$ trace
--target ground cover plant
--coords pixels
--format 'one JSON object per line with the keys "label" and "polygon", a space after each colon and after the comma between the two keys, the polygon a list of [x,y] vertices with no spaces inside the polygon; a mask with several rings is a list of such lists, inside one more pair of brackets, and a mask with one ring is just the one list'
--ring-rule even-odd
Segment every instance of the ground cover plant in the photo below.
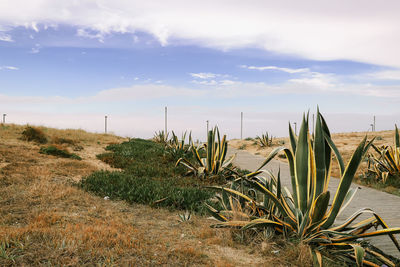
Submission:
{"label": "ground cover plant", "polygon": [[[400,233],[400,228],[391,228],[374,212],[368,208],[361,209],[350,217],[342,224],[334,225],[337,216],[345,208],[355,195],[356,189],[349,189],[358,166],[374,140],[367,142],[366,137],[360,143],[345,168],[343,159],[331,138],[329,130],[322,116],[318,111],[313,142],[308,131],[308,116],[304,117],[298,138],[294,134],[289,124],[289,136],[291,149],[283,148],[276,148],[265,161],[263,165],[267,164],[281,150],[286,154],[290,169],[292,192],[281,186],[280,175],[269,174],[269,178],[261,177],[259,171],[240,177],[233,182],[230,187],[213,187],[220,191],[219,200],[223,209],[219,211],[209,206],[209,210],[219,222],[213,227],[231,227],[254,231],[258,229],[272,236],[277,235],[282,235],[289,241],[294,241],[309,245],[315,264],[322,266],[322,259],[325,258],[351,265],[363,266],[379,266],[383,264],[390,266],[397,266],[400,262],[369,245],[365,238],[383,235],[387,235],[400,251],[400,247],[393,234]],[[332,204],[329,208],[330,192],[328,188],[332,157],[334,153],[340,167],[341,180],[333,199]],[[371,217],[358,222],[355,221],[361,214],[371,214]],[[378,226],[383,229],[371,231],[370,229]]]}
{"label": "ground cover plant", "polygon": [[59,148],[53,145],[48,146],[42,147],[41,146],[39,153],[44,154],[51,155],[64,158],[70,158],[78,160],[79,160],[83,159],[79,156],[73,153],[68,152],[66,149]]}
{"label": "ground cover plant", "polygon": [[84,189],[94,192],[102,196],[107,196],[113,199],[120,199],[132,202],[168,207],[176,209],[189,210],[197,212],[203,212],[204,202],[213,196],[213,192],[205,190],[203,186],[208,184],[202,181],[184,176],[185,172],[184,167],[175,165],[176,158],[167,153],[168,149],[164,144],[142,139],[131,139],[130,141],[119,144],[109,145],[106,149],[108,152],[98,155],[98,158],[109,164],[113,167],[122,169],[122,171],[106,172],[96,172],[82,180],[81,185]]}

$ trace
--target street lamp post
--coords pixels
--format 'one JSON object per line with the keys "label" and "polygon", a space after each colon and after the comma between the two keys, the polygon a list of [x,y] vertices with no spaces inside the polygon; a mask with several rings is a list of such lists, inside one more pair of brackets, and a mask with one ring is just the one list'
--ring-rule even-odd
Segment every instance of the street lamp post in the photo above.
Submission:
{"label": "street lamp post", "polygon": [[167,106],[165,106],[165,136],[167,133]]}
{"label": "street lamp post", "polygon": [[107,120],[108,116],[106,114],[105,119],[105,134],[107,134]]}
{"label": "street lamp post", "polygon": [[241,112],[241,132],[240,137],[242,141],[243,138],[243,112]]}
{"label": "street lamp post", "polygon": [[3,114],[3,124],[5,124],[5,118],[7,114]]}

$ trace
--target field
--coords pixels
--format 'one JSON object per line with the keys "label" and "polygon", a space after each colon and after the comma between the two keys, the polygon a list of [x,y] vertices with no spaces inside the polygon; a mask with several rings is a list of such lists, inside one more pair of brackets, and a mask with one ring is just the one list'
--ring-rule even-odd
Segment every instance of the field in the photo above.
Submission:
{"label": "field", "polygon": [[[119,196],[109,196],[104,193],[91,193],[84,190],[80,184],[83,178],[99,175],[99,170],[103,173],[117,173],[125,166],[111,166],[105,163],[108,151],[103,150],[108,146],[129,140],[113,135],[87,133],[81,130],[60,130],[41,127],[39,129],[53,142],[55,147],[75,154],[81,158],[63,158],[39,152],[44,145],[21,140],[21,134],[24,130],[25,126],[7,124],[0,127],[0,266],[60,265],[73,266],[110,266],[114,265],[155,266],[159,265],[178,266],[308,266],[311,264],[307,246],[298,246],[275,239],[271,241],[261,237],[257,238],[252,237],[250,243],[242,233],[226,229],[213,229],[209,227],[213,221],[201,212],[193,213],[190,220],[181,222],[178,215],[182,213],[181,207],[171,206],[163,208],[138,203],[135,199],[121,200]],[[154,181],[164,181],[155,176]]]}
{"label": "field", "polygon": [[[374,143],[378,147],[382,145],[393,145],[394,139],[394,130],[388,131],[364,132],[336,133],[332,134],[332,140],[338,148],[345,162],[348,162],[353,152],[362,139],[367,135],[369,140],[376,136]],[[284,146],[288,148],[290,147],[289,138],[281,138],[273,138],[273,143],[271,147],[260,147],[253,138],[241,140],[238,139],[230,140],[229,145],[237,149],[243,149],[257,155],[266,156],[275,148],[279,146]],[[358,178],[367,171],[367,162],[365,159],[361,164],[355,176],[355,182],[361,182]],[[339,168],[336,161],[334,161],[332,167],[332,177],[339,177]],[[389,186],[386,188],[379,188],[391,193],[400,194],[400,191],[396,188]],[[275,158],[283,162],[287,162],[287,161],[282,152]],[[373,148],[368,152],[374,153]]]}

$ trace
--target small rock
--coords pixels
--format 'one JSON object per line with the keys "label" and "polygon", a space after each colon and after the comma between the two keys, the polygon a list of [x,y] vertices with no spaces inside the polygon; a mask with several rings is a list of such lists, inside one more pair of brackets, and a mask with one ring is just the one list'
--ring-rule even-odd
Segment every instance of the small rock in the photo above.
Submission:
{"label": "small rock", "polygon": [[109,196],[105,196],[104,199],[105,200],[109,200],[110,199]]}

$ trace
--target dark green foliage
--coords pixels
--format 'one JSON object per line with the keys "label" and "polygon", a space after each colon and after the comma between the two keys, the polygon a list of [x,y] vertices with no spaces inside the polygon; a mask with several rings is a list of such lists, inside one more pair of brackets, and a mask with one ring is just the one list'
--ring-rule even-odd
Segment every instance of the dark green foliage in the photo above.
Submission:
{"label": "dark green foliage", "polygon": [[44,144],[48,142],[47,138],[43,132],[39,129],[29,126],[28,125],[22,133],[22,135],[21,139],[24,140],[29,141],[33,141],[42,144]]}
{"label": "dark green foliage", "polygon": [[41,147],[39,153],[44,154],[56,156],[64,158],[70,158],[80,160],[83,159],[77,155],[73,153],[71,153],[65,150],[60,149],[54,146],[49,146],[45,147]]}
{"label": "dark green foliage", "polygon": [[203,188],[206,183],[197,179],[192,179],[188,177],[184,177],[185,169],[183,166],[175,167],[175,159],[166,152],[166,147],[162,144],[147,140],[139,139],[130,139],[129,141],[118,144],[109,145],[106,149],[108,152],[98,155],[98,158],[116,168],[120,168],[124,171],[118,172],[96,172],[82,180],[80,184],[85,190],[91,191],[102,196],[109,196],[110,198],[126,200],[131,203],[153,204],[159,206],[163,206],[178,209],[184,209],[199,212],[203,212],[203,203],[215,194]]}
{"label": "dark green foliage", "polygon": [[184,178],[170,178],[163,180],[158,180],[146,177],[137,177],[126,172],[115,172],[101,171],[94,173],[88,177],[81,181],[81,186],[86,190],[91,191],[102,196],[108,196],[112,199],[121,199],[131,203],[154,204],[158,206],[171,207],[171,208],[201,212],[203,211],[203,202],[214,195],[210,192],[199,187],[188,186],[188,187],[179,186],[180,180]]}

